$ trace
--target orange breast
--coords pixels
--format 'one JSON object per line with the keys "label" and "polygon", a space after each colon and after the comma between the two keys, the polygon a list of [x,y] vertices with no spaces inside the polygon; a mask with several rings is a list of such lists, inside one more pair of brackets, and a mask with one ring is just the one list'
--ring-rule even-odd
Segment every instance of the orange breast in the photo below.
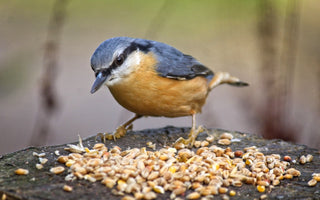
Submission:
{"label": "orange breast", "polygon": [[201,109],[205,102],[208,92],[208,86],[207,79],[199,76],[190,80],[178,80],[162,77],[157,74],[154,68],[156,61],[152,55],[153,54],[146,54],[140,53],[142,58],[139,67],[121,81],[109,87],[111,92],[120,105],[133,112],[141,115],[150,116],[156,116],[175,117],[191,115],[195,113],[201,112]]}

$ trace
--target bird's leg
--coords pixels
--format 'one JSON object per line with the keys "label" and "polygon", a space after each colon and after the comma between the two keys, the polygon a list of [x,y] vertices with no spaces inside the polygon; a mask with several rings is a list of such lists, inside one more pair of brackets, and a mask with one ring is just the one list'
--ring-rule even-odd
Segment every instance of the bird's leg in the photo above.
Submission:
{"label": "bird's leg", "polygon": [[197,129],[196,126],[196,121],[195,114],[192,114],[192,127],[190,132],[188,136],[188,139],[185,139],[181,137],[174,143],[174,147],[175,145],[175,144],[179,143],[183,143],[184,144],[188,146],[186,147],[192,148],[196,139],[200,132],[204,131],[203,127],[201,126],[200,125]]}
{"label": "bird's leg", "polygon": [[114,139],[115,140],[119,138],[120,138],[125,135],[128,130],[132,130],[133,125],[132,124],[134,121],[142,117],[142,115],[140,115],[136,114],[135,116],[117,128],[115,132],[110,134],[111,133],[101,133],[97,134],[97,138],[99,136],[104,143],[105,143],[106,140],[110,140]]}

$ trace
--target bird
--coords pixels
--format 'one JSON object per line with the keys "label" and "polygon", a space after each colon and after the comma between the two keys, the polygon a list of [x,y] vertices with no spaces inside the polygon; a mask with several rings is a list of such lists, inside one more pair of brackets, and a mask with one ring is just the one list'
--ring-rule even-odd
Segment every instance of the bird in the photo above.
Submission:
{"label": "bird", "polygon": [[177,117],[188,116],[192,116],[192,124],[190,132],[187,139],[181,137],[176,140],[176,145],[181,143],[187,146],[192,147],[199,133],[204,130],[200,126],[196,128],[196,114],[200,112],[211,90],[217,86],[225,83],[235,86],[248,86],[248,83],[242,81],[226,72],[214,72],[194,58],[165,43],[145,39],[126,37],[115,37],[103,41],[97,48],[91,57],[91,67],[94,72],[96,78],[91,89],[92,94],[96,92],[103,85],[107,86],[116,101],[122,106],[136,115],[121,125],[112,133],[101,133],[99,134],[104,141],[119,138],[125,135],[127,131],[132,129],[134,121],[144,116],[160,117],[167,117],[172,118]]}

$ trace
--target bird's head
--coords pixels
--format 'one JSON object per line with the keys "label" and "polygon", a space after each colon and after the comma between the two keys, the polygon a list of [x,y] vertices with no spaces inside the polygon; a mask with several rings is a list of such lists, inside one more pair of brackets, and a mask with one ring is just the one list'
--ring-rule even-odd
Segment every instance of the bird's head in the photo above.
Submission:
{"label": "bird's head", "polygon": [[104,84],[108,86],[115,84],[131,73],[135,67],[139,65],[140,61],[139,51],[148,52],[151,44],[149,40],[138,39],[125,37],[117,37],[106,40],[98,46],[91,58],[91,65],[92,69],[95,73],[96,79],[91,89],[91,93],[95,92]]}

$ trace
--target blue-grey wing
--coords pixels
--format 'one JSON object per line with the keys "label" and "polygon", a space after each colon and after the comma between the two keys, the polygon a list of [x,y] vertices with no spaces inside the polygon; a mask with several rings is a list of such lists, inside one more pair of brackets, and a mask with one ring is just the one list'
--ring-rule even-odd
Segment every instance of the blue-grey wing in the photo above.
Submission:
{"label": "blue-grey wing", "polygon": [[203,76],[210,79],[214,76],[213,72],[191,56],[183,54],[182,52],[166,44],[158,42],[152,41],[146,41],[152,43],[149,47],[158,59],[158,64],[156,70],[160,76],[170,78],[182,80],[185,79],[191,79],[197,76]]}

